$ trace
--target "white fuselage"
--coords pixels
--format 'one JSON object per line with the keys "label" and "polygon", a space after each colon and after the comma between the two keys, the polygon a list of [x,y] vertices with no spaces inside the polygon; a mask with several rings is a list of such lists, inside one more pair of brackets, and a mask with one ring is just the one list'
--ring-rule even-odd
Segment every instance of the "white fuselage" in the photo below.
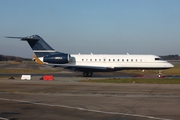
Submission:
{"label": "white fuselage", "polygon": [[115,69],[115,68],[122,69],[166,69],[174,67],[173,65],[166,61],[162,60],[161,59],[159,56],[151,55],[118,55],[94,54],[87,54],[89,55],[83,54],[71,54],[71,62],[66,64],[66,66],[72,65],[77,66],[88,66],[101,67],[105,67]]}

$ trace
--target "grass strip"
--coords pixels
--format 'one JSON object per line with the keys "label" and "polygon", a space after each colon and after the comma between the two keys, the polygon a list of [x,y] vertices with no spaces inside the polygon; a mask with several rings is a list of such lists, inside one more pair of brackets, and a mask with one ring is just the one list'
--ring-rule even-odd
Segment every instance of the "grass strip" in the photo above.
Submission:
{"label": "grass strip", "polygon": [[6,74],[11,73],[15,74],[16,73],[48,73],[59,72],[59,70],[42,70],[28,69],[2,69],[1,68],[0,73]]}
{"label": "grass strip", "polygon": [[78,81],[81,82],[86,82],[101,83],[135,83],[150,84],[180,84],[180,78],[119,78],[115,79],[117,78],[114,78],[110,79],[96,79],[90,80],[92,79],[82,80]]}
{"label": "grass strip", "polygon": [[[143,73],[142,70],[121,70],[123,71],[119,71],[127,74],[137,74],[141,75],[154,74],[158,74],[158,70],[145,70]],[[180,75],[180,65],[179,64],[175,64],[174,66],[175,67],[170,69],[164,70],[162,70],[162,74],[165,75],[171,75],[175,76],[176,75]]]}

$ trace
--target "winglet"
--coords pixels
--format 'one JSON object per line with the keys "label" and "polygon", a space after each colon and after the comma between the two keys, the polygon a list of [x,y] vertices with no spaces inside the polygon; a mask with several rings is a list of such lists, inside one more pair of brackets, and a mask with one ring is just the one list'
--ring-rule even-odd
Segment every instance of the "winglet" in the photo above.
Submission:
{"label": "winglet", "polygon": [[33,57],[34,57],[36,63],[40,64],[44,64],[34,53]]}

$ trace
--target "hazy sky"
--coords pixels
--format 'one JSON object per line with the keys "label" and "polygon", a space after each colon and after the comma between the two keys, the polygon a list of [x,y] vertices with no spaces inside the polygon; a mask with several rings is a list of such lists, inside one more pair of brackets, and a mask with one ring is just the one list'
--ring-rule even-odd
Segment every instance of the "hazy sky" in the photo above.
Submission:
{"label": "hazy sky", "polygon": [[0,0],[0,54],[12,55],[31,58],[33,53],[27,42],[20,41],[16,39],[8,39],[4,36],[29,36],[35,34],[40,35],[51,46],[58,51],[70,53],[89,53],[100,54],[98,53],[107,54],[153,54],[157,55],[180,54],[180,0]]}

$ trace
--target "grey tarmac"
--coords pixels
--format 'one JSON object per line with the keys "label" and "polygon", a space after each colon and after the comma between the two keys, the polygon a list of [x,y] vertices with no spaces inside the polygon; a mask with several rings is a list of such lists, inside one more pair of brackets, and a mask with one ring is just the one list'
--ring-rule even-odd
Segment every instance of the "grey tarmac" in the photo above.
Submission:
{"label": "grey tarmac", "polygon": [[38,77],[34,77],[33,79],[29,81],[17,79],[13,80],[6,79],[0,78],[0,120],[55,120],[180,120],[180,85],[160,84],[123,84],[101,83],[86,83],[78,82],[78,80],[86,79],[81,77],[56,77],[54,81],[46,81],[38,80]]}

